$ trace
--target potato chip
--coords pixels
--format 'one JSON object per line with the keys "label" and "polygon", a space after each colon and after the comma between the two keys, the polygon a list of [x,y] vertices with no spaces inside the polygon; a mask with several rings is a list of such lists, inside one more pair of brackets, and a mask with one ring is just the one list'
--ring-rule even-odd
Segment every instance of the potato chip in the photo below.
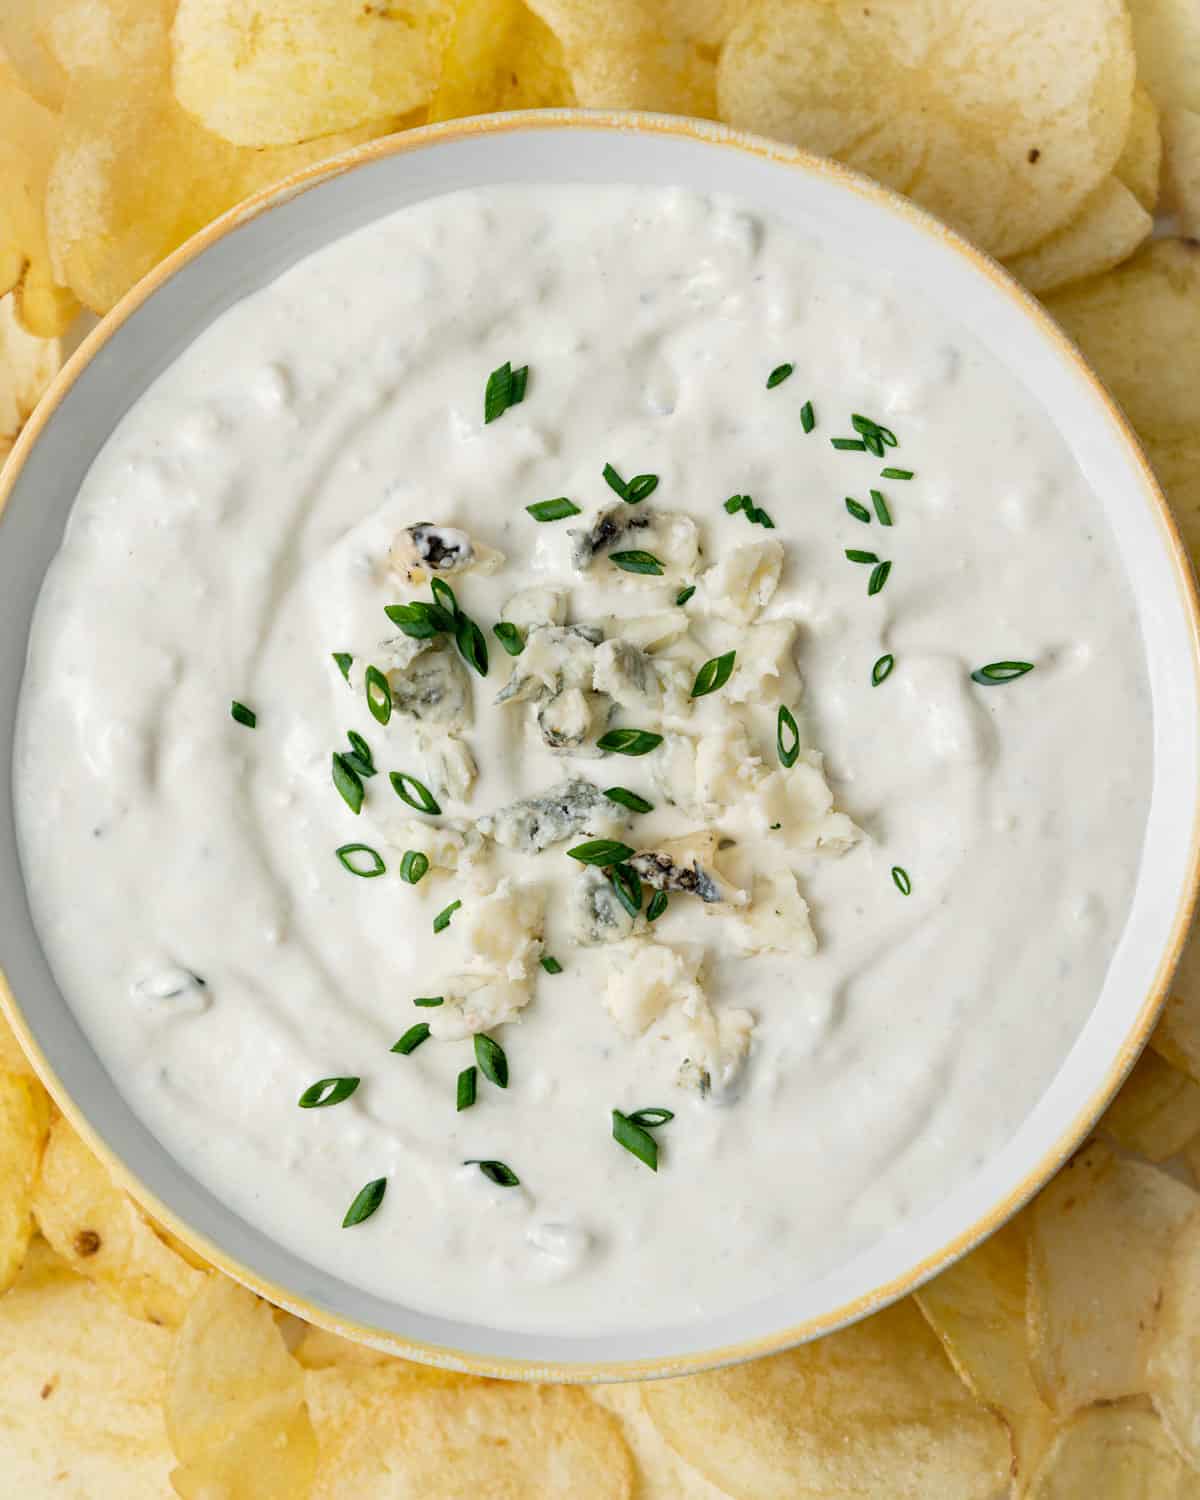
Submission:
{"label": "potato chip", "polygon": [[171,1460],[162,1413],[165,1374],[173,1335],[132,1318],[88,1281],[72,1273],[41,1239],[34,1240],[18,1282],[0,1301],[0,1465],[4,1494],[33,1500],[53,1496],[66,1500],[164,1500]]}
{"label": "potato chip", "polygon": [[1162,110],[1179,107],[1200,111],[1200,9],[1193,0],[1130,0],[1139,75]]}
{"label": "potato chip", "polygon": [[180,0],[172,31],[175,93],[181,105],[206,129],[239,146],[288,145],[390,118],[426,105],[434,92],[449,14],[448,0],[406,0],[403,8],[385,3],[349,5],[340,0],[217,0]]}
{"label": "potato chip", "polygon": [[1176,216],[1180,230],[1185,234],[1200,239],[1200,110],[1191,110],[1180,107],[1169,111],[1164,118],[1164,208]]}
{"label": "potato chip", "polygon": [[[40,339],[26,332],[17,321],[14,294],[0,299],[0,466],[36,403],[59,369],[61,362],[61,350],[57,339]],[[0,1015],[0,1068],[25,1073],[33,1072],[16,1040]]]}
{"label": "potato chip", "polygon": [[1175,1238],[1163,1277],[1161,1299],[1148,1366],[1148,1391],[1172,1436],[1195,1465],[1200,1463],[1200,1275],[1200,1214],[1194,1214]]}
{"label": "potato chip", "polygon": [[558,38],[521,0],[458,0],[441,63],[439,82],[429,110],[429,119],[439,121],[502,110],[572,106],[577,101]]}
{"label": "potato chip", "polygon": [[63,1118],[51,1128],[32,1208],[40,1229],[57,1253],[73,1268],[113,1295],[131,1315],[165,1326],[177,1326],[206,1278],[160,1240],[130,1198],[112,1182],[107,1171]]}
{"label": "potato chip", "polygon": [[346,1339],[313,1325],[305,1325],[301,1336],[293,1350],[294,1357],[303,1368],[315,1370],[345,1366],[360,1367],[388,1366],[411,1375],[413,1379],[435,1386],[451,1386],[475,1382],[479,1377],[430,1365],[408,1361],[378,1349]]}
{"label": "potato chip", "polygon": [[1095,1401],[1111,1400],[1145,1391],[1147,1359],[1166,1258],[1175,1235],[1200,1203],[1199,1194],[1156,1167],[1116,1157],[1108,1147],[1094,1142],[1079,1153],[1037,1199],[1028,1214],[1030,1269],[1028,1299],[1029,1333],[1034,1372],[1044,1399],[1059,1413],[1068,1414]]}
{"label": "potato chip", "polygon": [[1011,273],[1032,292],[1043,294],[1074,281],[1111,269],[1133,254],[1153,231],[1153,219],[1130,189],[1115,174],[1108,177],[1085,201],[1075,217],[1043,242],[1006,263]]}
{"label": "potato chip", "polygon": [[0,1072],[0,1292],[6,1291],[17,1278],[34,1232],[33,1193],[49,1128],[49,1110],[47,1096],[38,1080],[23,1074]]}
{"label": "potato chip", "polygon": [[320,1464],[311,1500],[343,1500],[347,1495],[434,1497],[438,1500],[567,1500],[629,1500],[633,1493],[632,1462],[615,1420],[578,1389],[485,1381],[440,1389],[413,1375],[402,1363],[378,1368],[335,1367],[307,1373],[306,1390],[320,1449]]}
{"label": "potato chip", "polygon": [[719,113],[725,121],[837,157],[912,197],[999,257],[1012,257],[1038,244],[1074,217],[1113,169],[1129,136],[1135,64],[1128,16],[1120,0],[1027,0],[997,6],[993,0],[960,0],[951,14],[941,0],[751,0],[722,50],[718,73]]}
{"label": "potato chip", "polygon": [[962,1379],[976,1396],[1001,1414],[1012,1433],[1017,1477],[1025,1482],[1051,1436],[1055,1418],[1037,1390],[1029,1357],[1025,1325],[1027,1273],[1026,1234],[1023,1218],[1016,1219],[915,1293],[916,1301]]}
{"label": "potato chip", "polygon": [[[18,430],[33,403],[28,401],[29,393],[39,383],[33,375],[46,375],[46,368],[26,376],[22,371],[21,358],[13,359],[8,348],[8,341],[16,338],[29,347],[30,363],[48,347],[56,354],[58,345],[33,339],[17,328],[10,302],[0,300],[0,468],[5,450],[5,441],[11,442],[10,432]],[[34,1076],[33,1068],[0,1008],[0,1071]],[[0,995],[9,993],[2,973],[0,973]],[[17,414],[15,421],[12,416],[14,410]],[[14,371],[22,377],[14,378]]]}
{"label": "potato chip", "polygon": [[1007,1487],[1011,1464],[1010,1439],[1002,1421],[975,1400],[949,1366],[936,1339],[911,1301],[902,1302],[852,1327],[786,1353],[720,1371],[647,1384],[642,1397],[653,1422],[670,1445],[695,1468],[737,1500],[794,1500],[797,1496],[886,1495],[891,1500],[990,1500]]}
{"label": "potato chip", "polygon": [[317,1463],[316,1439],[305,1402],[303,1372],[289,1354],[270,1307],[246,1289],[222,1277],[211,1277],[192,1303],[178,1335],[167,1384],[166,1419],[171,1445],[180,1464],[170,1478],[182,1500],[303,1500],[309,1493]]}
{"label": "potato chip", "polygon": [[47,41],[43,25],[43,0],[21,0],[0,7],[0,49],[15,72],[22,88],[47,109],[56,111],[61,108],[66,86],[66,77]]}
{"label": "potato chip", "polygon": [[1028,1500],[1200,1500],[1200,1477],[1186,1465],[1155,1414],[1136,1405],[1122,1404],[1089,1408],[1064,1425],[1045,1458],[1028,1493]]}
{"label": "potato chip", "polygon": [[[1200,431],[1193,439],[1176,442],[1151,442],[1148,452],[1156,474],[1169,500],[1194,564],[1200,563]],[[1184,958],[1162,1016],[1151,1038],[1151,1045],[1170,1062],[1200,1082],[1200,992],[1188,972],[1195,963],[1189,964],[1187,954],[1192,944],[1185,945]]]}
{"label": "potato chip", "polygon": [[0,296],[14,291],[16,316],[29,333],[48,338],[57,336],[69,326],[79,309],[75,300],[57,281],[51,268],[44,211],[45,187],[59,138],[59,119],[20,89],[13,71],[0,60]]}
{"label": "potato chip", "polygon": [[728,29],[733,8],[716,0],[693,7],[683,0],[548,0],[529,0],[530,7],[560,40],[579,104],[585,107],[656,111],[710,118],[716,114],[716,44]]}
{"label": "potato chip", "polygon": [[1105,1115],[1100,1128],[1121,1146],[1154,1162],[1163,1161],[1179,1152],[1191,1139],[1200,1134],[1200,1085],[1185,1073],[1173,1067],[1155,1052],[1147,1050],[1140,1058]]}
{"label": "potato chip", "polygon": [[642,1384],[587,1386],[588,1395],[616,1417],[633,1457],[636,1500],[729,1500],[728,1491],[719,1488],[702,1475],[669,1446],[647,1414],[642,1397]]}
{"label": "potato chip", "polygon": [[1139,82],[1135,88],[1129,134],[1121,154],[1113,170],[1114,174],[1134,195],[1148,212],[1154,212],[1158,199],[1163,150],[1163,142],[1158,111],[1148,90]]}

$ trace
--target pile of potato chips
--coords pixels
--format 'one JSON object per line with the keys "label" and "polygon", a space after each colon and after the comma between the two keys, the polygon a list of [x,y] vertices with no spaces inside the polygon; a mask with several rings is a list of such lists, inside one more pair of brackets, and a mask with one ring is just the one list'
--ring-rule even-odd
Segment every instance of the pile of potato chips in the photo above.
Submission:
{"label": "pile of potato chips", "polygon": [[[590,1390],[511,1385],[429,1370],[358,1347],[275,1311],[198,1260],[124,1196],[54,1108],[0,1024],[0,1464],[6,1493],[80,1500],[307,1500],[412,1496],[441,1500],[844,1500],[999,1500],[1200,1500],[1200,944],[1195,945],[1152,1043],[1091,1142],[1015,1222],[908,1301],[812,1346],[707,1376]],[[833,155],[905,192],[967,233],[1044,298],[1123,404],[1153,459],[1192,548],[1200,556],[1200,243],[1200,111],[1200,0],[509,0],[0,0],[0,462],[60,362],[60,342],[84,307],[100,314],[186,236],[253,191],[350,146],[413,125],[499,109],[577,105],[709,116]],[[1150,238],[1156,220],[1180,238]]]}

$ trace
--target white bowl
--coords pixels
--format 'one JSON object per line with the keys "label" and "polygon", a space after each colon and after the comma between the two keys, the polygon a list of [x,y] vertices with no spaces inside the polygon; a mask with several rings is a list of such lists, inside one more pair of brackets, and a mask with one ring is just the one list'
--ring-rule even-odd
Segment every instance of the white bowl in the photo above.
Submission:
{"label": "white bowl", "polygon": [[500,1331],[427,1315],[349,1286],[248,1225],[188,1175],[132,1114],[55,986],[30,918],[20,870],[10,798],[0,806],[0,947],[11,991],[0,1000],[58,1104],[126,1187],[157,1217],[229,1274],[312,1321],[410,1357],[500,1375],[553,1379],[627,1379],[680,1372],[778,1350],[859,1317],[908,1291],[999,1225],[1059,1167],[1109,1100],[1149,1034],[1186,933],[1196,878],[1200,764],[1196,598],[1185,553],[1143,456],[1123,418],[1049,317],[994,264],[909,204],[829,162],[693,121],[570,113],[489,117],[410,133],[373,144],[260,197],[201,232],[130,294],[81,346],[24,432],[0,488],[0,687],[0,778],[11,785],[12,734],[30,619],[41,582],[86,469],[129,406],[212,319],[308,253],[371,220],[429,196],[494,182],[660,184],[731,193],[798,226],[817,227],[828,244],[857,260],[866,246],[899,279],[936,292],[1059,420],[1060,430],[1106,513],[1127,567],[1145,640],[1153,705],[1154,781],[1144,857],[1127,927],[1095,1007],[1047,1092],[1004,1149],[931,1211],[904,1223],[836,1269],[726,1315],[681,1326],[585,1337]]}

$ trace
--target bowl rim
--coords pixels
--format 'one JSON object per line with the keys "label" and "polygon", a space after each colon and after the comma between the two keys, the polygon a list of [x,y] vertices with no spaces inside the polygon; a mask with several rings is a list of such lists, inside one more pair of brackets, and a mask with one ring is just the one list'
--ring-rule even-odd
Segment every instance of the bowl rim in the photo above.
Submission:
{"label": "bowl rim", "polygon": [[[857,1298],[769,1333],[669,1357],[565,1362],[479,1354],[424,1342],[356,1321],[308,1300],[237,1260],[165,1204],[109,1147],[60,1080],[28,1024],[1,967],[0,1009],[59,1109],[120,1185],[158,1222],[222,1273],[320,1328],[404,1358],[488,1377],[578,1383],[613,1382],[689,1374],[776,1353],[844,1327],[907,1295],[996,1231],[1038,1191],[1079,1147],[1133,1066],[1149,1039],[1180,957],[1200,894],[1200,802],[1198,797],[1184,881],[1178,893],[1170,934],[1147,993],[1101,1081],[1064,1131],[1045,1147],[1033,1168],[991,1209],[905,1271]],[[653,113],[564,109],[514,111],[431,124],[376,139],[298,171],[247,198],[195,233],[137,282],[82,340],[47,389],[0,470],[0,518],[30,453],[67,393],[116,332],[156,291],[210,248],[243,225],[324,183],[375,161],[473,137],[571,129],[676,137],[753,156],[827,179],[949,247],[1006,295],[1016,315],[1035,325],[1041,337],[1081,378],[1119,436],[1169,545],[1173,570],[1190,627],[1192,676],[1200,683],[1200,599],[1190,560],[1165,496],[1129,420],[1075,345],[1042,304],[989,255],[907,198],[830,159],[715,122]]]}

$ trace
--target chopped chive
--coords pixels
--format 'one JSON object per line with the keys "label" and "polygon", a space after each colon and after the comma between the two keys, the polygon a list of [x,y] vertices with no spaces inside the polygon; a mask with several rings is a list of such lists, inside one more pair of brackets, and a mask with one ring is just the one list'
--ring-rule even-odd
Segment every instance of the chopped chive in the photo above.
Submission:
{"label": "chopped chive", "polygon": [[402,880],[412,885],[417,884],[430,869],[430,863],[428,856],[420,851],[409,850],[404,853],[400,865],[400,875]]}
{"label": "chopped chive", "polygon": [[493,632],[509,656],[519,656],[525,648],[525,641],[518,627],[506,621],[501,621],[492,626]]}
{"label": "chopped chive", "polygon": [[510,397],[508,403],[510,407],[522,402],[526,392],[528,377],[528,366],[521,366],[512,372]]}
{"label": "chopped chive", "polygon": [[850,515],[860,522],[869,524],[871,520],[871,512],[858,501],[850,497],[845,497],[845,506]]}
{"label": "chopped chive", "polygon": [[868,597],[878,594],[884,587],[890,574],[892,564],[890,560],[886,560],[879,563],[873,570],[870,577],[868,587]]}
{"label": "chopped chive", "polygon": [[646,918],[651,924],[664,914],[668,906],[668,894],[663,891],[655,891],[646,909]]}
{"label": "chopped chive", "polygon": [[638,574],[662,575],[664,571],[662,563],[652,554],[647,551],[636,549],[609,553],[609,560],[617,567],[628,572]]}
{"label": "chopped chive", "polygon": [[436,915],[433,921],[432,926],[434,933],[439,933],[449,927],[452,916],[462,905],[461,899],[456,899]]}
{"label": "chopped chive", "polygon": [[870,494],[880,525],[887,527],[893,526],[890,511],[884,496],[876,489],[871,489]]}
{"label": "chopped chive", "polygon": [[473,1065],[461,1070],[457,1077],[456,1094],[456,1111],[461,1111],[474,1105],[476,1101],[477,1079],[477,1070]]}
{"label": "chopped chive", "polygon": [[813,404],[809,399],[801,408],[800,417],[803,432],[808,435],[815,429],[816,422]]}
{"label": "chopped chive", "polygon": [[415,639],[430,639],[440,632],[453,630],[454,626],[454,617],[438,605],[424,601],[415,601],[408,604],[384,606],[384,611],[391,622],[396,625],[407,635]]}
{"label": "chopped chive", "polygon": [[657,1143],[649,1132],[620,1111],[615,1109],[612,1112],[612,1136],[615,1141],[636,1157],[653,1171],[658,1172],[658,1150]]}
{"label": "chopped chive", "polygon": [[833,438],[830,440],[832,448],[843,451],[866,451],[866,444],[862,439],[839,438]]}
{"label": "chopped chive", "polygon": [[364,789],[360,777],[346,761],[344,756],[336,753],[332,757],[332,776],[333,784],[352,811],[356,815],[360,812],[364,796]]}
{"label": "chopped chive", "polygon": [[728,514],[736,514],[752,503],[749,495],[736,494],[731,496],[723,502],[723,507]]}
{"label": "chopped chive", "polygon": [[407,1056],[428,1039],[431,1033],[429,1023],[419,1022],[410,1027],[391,1048],[391,1052]]}
{"label": "chopped chive", "polygon": [[773,389],[785,381],[794,372],[794,363],[785,362],[775,367],[770,373],[765,384],[768,390]]}
{"label": "chopped chive", "polygon": [[785,768],[791,768],[797,761],[800,749],[800,735],[797,723],[792,713],[785,705],[781,705],[778,710],[777,723],[777,752],[780,761]]}
{"label": "chopped chive", "polygon": [[510,362],[506,362],[489,374],[485,390],[484,411],[484,420],[487,425],[499,417],[508,409],[524,400],[528,374],[528,365],[513,370]]}
{"label": "chopped chive", "polygon": [[628,487],[618,472],[611,464],[606,462],[602,471],[604,479],[611,489],[623,500],[628,500]]}
{"label": "chopped chive", "polygon": [[631,1112],[627,1117],[632,1123],[645,1129],[652,1129],[669,1122],[674,1118],[674,1113],[669,1109],[658,1107],[648,1107]]}
{"label": "chopped chive", "polygon": [[[385,862],[376,850],[364,844],[357,843],[340,846],[335,852],[338,860],[348,872],[361,878],[374,878],[385,873]],[[355,865],[352,857],[358,853],[367,856],[371,862],[369,867],[360,868]]]}
{"label": "chopped chive", "polygon": [[626,499],[631,504],[636,504],[650,495],[659,485],[659,476],[651,474],[641,474],[636,476],[628,483]]}
{"label": "chopped chive", "polygon": [[477,1065],[485,1077],[496,1086],[503,1089],[507,1088],[509,1075],[507,1057],[502,1047],[484,1033],[476,1033],[474,1037],[474,1051]]}
{"label": "chopped chive", "polygon": [[351,746],[351,753],[342,752],[347,762],[362,776],[368,778],[376,774],[372,751],[364,738],[355,731],[347,731],[347,739]]}
{"label": "chopped chive", "polygon": [[1000,685],[1014,680],[1033,670],[1036,664],[1019,661],[998,661],[977,669],[971,673],[972,680],[981,685]]}
{"label": "chopped chive", "polygon": [[385,725],[389,722],[392,710],[392,700],[390,687],[384,674],[374,665],[368,665],[365,674],[365,689],[368,709],[379,724]]}
{"label": "chopped chive", "polygon": [[336,1076],[318,1080],[303,1091],[297,1102],[299,1107],[307,1109],[331,1107],[342,1102],[354,1093],[360,1082],[359,1077],[343,1076]]}
{"label": "chopped chive", "polygon": [[618,786],[605,789],[604,796],[618,805],[624,806],[632,812],[644,814],[653,810],[653,804],[639,795],[623,787]]}
{"label": "chopped chive", "polygon": [[231,715],[232,719],[244,726],[252,729],[256,727],[257,721],[256,713],[237,700],[232,700],[231,705]]}
{"label": "chopped chive", "polygon": [[347,1211],[342,1223],[343,1228],[356,1225],[371,1217],[378,1209],[384,1198],[387,1186],[387,1179],[382,1177],[368,1183],[359,1191]]}
{"label": "chopped chive", "polygon": [[349,672],[354,658],[350,653],[342,652],[331,653],[332,658],[346,681],[349,682]]}
{"label": "chopped chive", "polygon": [[563,972],[562,965],[555,957],[548,955],[544,955],[540,960],[541,966],[546,973],[552,975],[556,975]]}
{"label": "chopped chive", "polygon": [[664,738],[661,734],[630,728],[621,728],[608,731],[598,739],[597,745],[600,750],[637,756],[643,755],[658,747]]}
{"label": "chopped chive", "polygon": [[641,909],[643,894],[640,877],[630,866],[624,863],[613,864],[608,877],[621,904],[630,915],[636,917]]}
{"label": "chopped chive", "polygon": [[429,815],[439,815],[443,809],[426,786],[408,773],[390,772],[389,780],[396,794],[407,804],[417,810]]}
{"label": "chopped chive", "polygon": [[529,515],[537,522],[551,522],[580,514],[580,508],[565,496],[531,504],[525,507]]}
{"label": "chopped chive", "polygon": [[737,651],[732,650],[718,657],[707,660],[697,673],[690,695],[693,699],[705,696],[719,689],[727,683],[733,671]]}
{"label": "chopped chive", "polygon": [[678,592],[674,603],[678,606],[685,605],[695,593],[696,589],[696,585],[687,585]]}
{"label": "chopped chive", "polygon": [[444,996],[436,997],[415,997],[413,1001],[414,1006],[421,1008],[436,1008],[444,1005]]}
{"label": "chopped chive", "polygon": [[906,870],[898,866],[891,868],[892,878],[897,888],[903,895],[907,896],[911,894],[912,888],[911,880]]}
{"label": "chopped chive", "polygon": [[496,1185],[507,1187],[513,1187],[520,1185],[520,1180],[512,1169],[502,1162],[494,1160],[466,1159],[462,1165],[478,1165],[483,1175]]}
{"label": "chopped chive", "polygon": [[451,621],[459,617],[460,611],[457,599],[450,585],[443,579],[436,577],[431,579],[430,587],[435,607],[440,608]]}
{"label": "chopped chive", "polygon": [[844,555],[850,561],[861,564],[877,564],[880,560],[874,552],[855,549],[846,549]]}
{"label": "chopped chive", "polygon": [[486,641],[478,625],[465,614],[460,613],[455,623],[455,639],[460,654],[479,675],[486,677],[489,669],[489,659]]}
{"label": "chopped chive", "polygon": [[619,841],[599,839],[586,842],[566,851],[568,856],[584,864],[606,867],[631,858],[635,852],[631,847]]}
{"label": "chopped chive", "polygon": [[881,470],[881,477],[894,480],[902,480],[906,481],[914,478],[914,471],[898,468],[890,467],[886,467]]}
{"label": "chopped chive", "polygon": [[895,657],[889,653],[878,658],[872,667],[871,676],[872,686],[879,686],[891,673],[895,664]]}
{"label": "chopped chive", "polygon": [[767,529],[774,529],[774,521],[763,508],[752,505],[746,508],[746,516],[751,523],[760,525]]}

